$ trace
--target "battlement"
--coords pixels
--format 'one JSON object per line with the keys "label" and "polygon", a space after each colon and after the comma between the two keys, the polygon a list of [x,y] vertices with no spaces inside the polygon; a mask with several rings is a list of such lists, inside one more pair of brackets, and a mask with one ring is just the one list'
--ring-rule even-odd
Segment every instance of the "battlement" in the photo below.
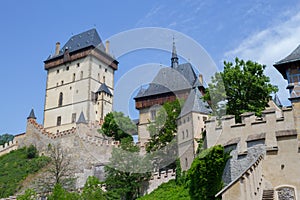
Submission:
{"label": "battlement", "polygon": [[269,150],[276,149],[277,145],[277,139],[281,137],[296,136],[297,134],[295,127],[293,112],[292,108],[283,108],[281,112],[281,117],[277,118],[278,114],[275,109],[271,108],[263,111],[262,113],[262,117],[257,117],[251,112],[245,113],[241,115],[242,123],[235,123],[235,119],[233,115],[229,115],[222,117],[221,122],[217,121],[215,116],[206,121],[207,139],[207,146],[210,147],[215,145],[220,144],[224,146],[237,145],[239,153],[247,152],[247,148],[253,144],[259,142],[264,143]]}
{"label": "battlement", "polygon": [[10,141],[9,142],[4,144],[5,145],[0,145],[0,156],[1,156],[8,153],[13,150],[16,150],[18,147],[18,142],[14,140]]}
{"label": "battlement", "polygon": [[68,135],[73,134],[76,132],[76,128],[74,127],[70,128],[72,129],[62,131],[60,132],[52,133],[46,130],[42,125],[37,123],[35,119],[28,119],[28,123],[33,125],[37,130],[39,130],[40,133],[46,136],[51,139],[54,139]]}
{"label": "battlement", "polygon": [[147,190],[148,193],[152,192],[154,190],[160,185],[169,181],[170,180],[175,179],[176,175],[175,170],[171,169],[170,169],[166,171],[162,171],[153,173],[151,177],[149,182],[149,186]]}

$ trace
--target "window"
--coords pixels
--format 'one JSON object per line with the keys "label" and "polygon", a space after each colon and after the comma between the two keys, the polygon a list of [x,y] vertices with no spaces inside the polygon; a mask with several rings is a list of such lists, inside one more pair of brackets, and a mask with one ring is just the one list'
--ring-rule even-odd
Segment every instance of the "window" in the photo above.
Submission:
{"label": "window", "polygon": [[65,84],[64,83],[63,79],[61,82],[61,85]]}
{"label": "window", "polygon": [[150,118],[151,120],[155,120],[156,118],[156,110],[151,110],[150,113]]}
{"label": "window", "polygon": [[99,69],[103,68],[102,67],[102,65],[99,65]]}
{"label": "window", "polygon": [[59,68],[57,71],[57,75],[59,72]]}
{"label": "window", "polygon": [[204,123],[207,119],[207,117],[203,117],[203,121]]}
{"label": "window", "polygon": [[80,67],[80,63],[77,63],[77,67]]}
{"label": "window", "polygon": [[189,117],[187,117],[187,122],[189,122]]}
{"label": "window", "polygon": [[62,106],[63,100],[63,94],[61,91],[59,95],[58,105],[59,107]]}
{"label": "window", "polygon": [[76,78],[76,74],[74,72],[73,74],[72,81],[74,82]]}
{"label": "window", "polygon": [[186,138],[188,138],[189,134],[188,130],[186,130]]}
{"label": "window", "polygon": [[105,72],[107,72],[107,68],[105,68]]}
{"label": "window", "polygon": [[184,139],[184,131],[182,131],[182,139]]}
{"label": "window", "polygon": [[66,71],[69,71],[69,66],[67,66],[66,69]]}
{"label": "window", "polygon": [[75,123],[76,119],[76,113],[72,113],[71,123]]}
{"label": "window", "polygon": [[60,126],[61,124],[61,116],[58,116],[57,119],[57,126]]}
{"label": "window", "polygon": [[81,71],[80,78],[81,79],[83,79],[83,71]]}
{"label": "window", "polygon": [[186,169],[188,166],[188,160],[189,159],[185,158],[185,163]]}
{"label": "window", "polygon": [[100,83],[100,73],[98,73],[98,80]]}
{"label": "window", "polygon": [[105,76],[103,76],[103,83],[105,83]]}

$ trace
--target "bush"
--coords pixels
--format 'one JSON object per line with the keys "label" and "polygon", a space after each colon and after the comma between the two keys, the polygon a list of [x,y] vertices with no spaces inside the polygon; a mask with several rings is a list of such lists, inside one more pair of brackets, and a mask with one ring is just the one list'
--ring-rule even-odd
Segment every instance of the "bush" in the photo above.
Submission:
{"label": "bush", "polygon": [[27,157],[28,158],[30,159],[38,157],[38,152],[35,146],[34,145],[30,145],[27,149],[26,151]]}

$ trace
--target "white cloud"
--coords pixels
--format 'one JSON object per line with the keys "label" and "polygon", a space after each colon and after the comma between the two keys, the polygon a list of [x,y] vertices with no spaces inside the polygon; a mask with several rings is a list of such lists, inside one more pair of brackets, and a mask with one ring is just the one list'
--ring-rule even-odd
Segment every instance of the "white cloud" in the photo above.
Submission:
{"label": "white cloud", "polygon": [[247,60],[249,59],[258,62],[267,66],[266,70],[266,74],[270,77],[272,84],[278,85],[279,89],[279,93],[278,94],[281,100],[284,105],[289,105],[290,103],[288,99],[289,95],[286,89],[287,83],[280,74],[273,66],[274,63],[284,58],[292,52],[300,43],[300,11],[292,16],[287,20],[278,24],[272,26],[266,29],[254,34],[242,41],[240,45],[234,49],[230,51],[225,53],[225,60],[231,59],[237,57]]}

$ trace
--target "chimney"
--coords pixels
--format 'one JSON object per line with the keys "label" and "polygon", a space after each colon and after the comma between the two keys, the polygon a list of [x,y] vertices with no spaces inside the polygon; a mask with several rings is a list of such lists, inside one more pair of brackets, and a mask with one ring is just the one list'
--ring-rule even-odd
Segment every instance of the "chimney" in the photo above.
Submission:
{"label": "chimney", "polygon": [[58,42],[56,44],[55,51],[55,55],[56,57],[59,53],[60,47],[60,42]]}
{"label": "chimney", "polygon": [[105,50],[107,54],[109,54],[109,50],[110,42],[108,41],[107,40],[105,44],[106,44]]}
{"label": "chimney", "polygon": [[203,84],[203,75],[201,74],[199,74],[199,81],[202,86]]}

